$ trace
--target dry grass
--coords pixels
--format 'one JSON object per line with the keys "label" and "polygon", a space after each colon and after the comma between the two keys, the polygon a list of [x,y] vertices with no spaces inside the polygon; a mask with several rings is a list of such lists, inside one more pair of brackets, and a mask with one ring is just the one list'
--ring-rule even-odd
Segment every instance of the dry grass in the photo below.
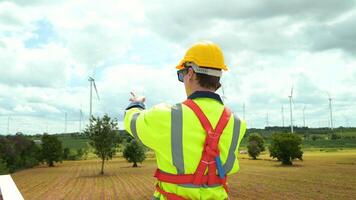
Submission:
{"label": "dry grass", "polygon": [[[231,176],[229,180],[231,191],[231,199],[345,199],[356,199],[356,151],[350,151],[338,152],[310,152],[305,154],[303,162],[297,161],[293,167],[283,167],[278,163],[269,159],[267,155],[262,156],[261,160],[249,160],[246,155],[242,155],[240,160],[241,170],[238,174]],[[155,180],[152,176],[155,169],[155,160],[151,160],[145,161],[143,166],[137,169],[131,168],[131,164],[127,163],[121,159],[116,159],[106,164],[106,175],[102,176],[97,175],[100,169],[100,163],[98,160],[80,161],[72,161],[64,162],[53,168],[42,167],[26,170],[13,174],[14,179],[25,199],[29,200],[34,199],[114,199],[151,199],[154,188],[153,186]]]}

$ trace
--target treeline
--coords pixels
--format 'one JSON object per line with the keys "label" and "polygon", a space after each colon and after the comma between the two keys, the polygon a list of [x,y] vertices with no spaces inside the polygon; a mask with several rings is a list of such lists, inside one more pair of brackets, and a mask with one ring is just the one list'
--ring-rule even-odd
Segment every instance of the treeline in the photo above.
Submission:
{"label": "treeline", "polygon": [[12,173],[19,170],[33,167],[45,163],[49,166],[54,166],[54,162],[60,162],[63,160],[78,160],[84,158],[89,153],[87,148],[74,150],[67,148],[63,148],[62,140],[61,142],[56,135],[52,135],[44,134],[39,137],[35,140],[31,137],[20,134],[15,134],[17,135],[0,136],[0,174],[5,174]]}
{"label": "treeline", "polygon": [[[356,128],[354,127],[341,127],[335,128],[332,130],[328,127],[313,128],[307,127],[303,127],[293,126],[293,129],[295,133],[300,134],[328,134],[338,132],[338,133],[343,132],[356,132]],[[251,128],[247,130],[247,132],[254,133],[267,134],[271,132],[275,132],[286,133],[290,132],[290,126],[280,127],[282,126],[271,126],[261,129],[255,128]]]}
{"label": "treeline", "polygon": [[[40,164],[46,164],[49,166],[54,166],[56,162],[61,162],[64,160],[78,160],[87,159],[89,152],[99,153],[95,147],[103,141],[103,145],[107,141],[109,136],[101,132],[97,137],[101,138],[96,145],[93,143],[94,139],[83,133],[59,134],[50,135],[46,134],[40,135],[40,134],[29,136],[19,133],[15,135],[10,135],[6,136],[0,135],[0,175],[3,174],[13,173],[19,170],[24,169],[31,168]],[[112,137],[115,137],[116,143],[123,147],[123,149],[115,147],[112,151],[121,151],[124,157],[136,167],[137,163],[141,163],[146,158],[145,155],[147,148],[137,141],[125,131],[116,129],[111,131],[113,131]],[[78,145],[79,139],[81,143],[85,142],[85,144]]]}
{"label": "treeline", "polygon": [[43,160],[41,147],[31,140],[21,134],[9,136],[0,136],[0,174],[12,173],[13,172],[20,169],[30,168],[39,164]]}
{"label": "treeline", "polygon": [[[335,128],[332,130],[329,128],[318,128],[298,127],[294,127],[294,133],[302,138],[302,142],[303,148],[356,148],[356,128],[351,127],[347,128],[343,127]],[[281,127],[276,126],[272,127],[267,127],[263,129],[258,129],[254,128],[252,129],[248,129],[245,135],[245,137],[242,141],[242,146],[247,147],[248,144],[247,139],[251,134],[258,133],[265,140],[267,144],[270,144],[272,137],[274,133],[290,133],[290,127]]]}

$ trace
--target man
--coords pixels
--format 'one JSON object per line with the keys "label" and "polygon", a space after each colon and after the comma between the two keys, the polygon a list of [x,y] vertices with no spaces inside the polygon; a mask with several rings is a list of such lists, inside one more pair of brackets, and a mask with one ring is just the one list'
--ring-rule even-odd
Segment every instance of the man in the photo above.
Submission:
{"label": "man", "polygon": [[149,110],[145,110],[144,97],[137,97],[132,93],[131,103],[126,110],[124,122],[127,131],[138,140],[155,151],[158,168],[154,176],[158,179],[153,199],[164,199],[173,200],[196,199],[204,200],[209,199],[219,200],[228,198],[227,176],[238,171],[239,167],[237,158],[238,148],[246,129],[245,122],[236,117],[224,105],[219,95],[214,92],[221,86],[220,79],[223,70],[227,70],[220,47],[210,42],[201,42],[193,45],[186,53],[184,57],[176,68],[179,81],[184,83],[187,98],[185,102],[171,106],[163,104],[155,106]]}

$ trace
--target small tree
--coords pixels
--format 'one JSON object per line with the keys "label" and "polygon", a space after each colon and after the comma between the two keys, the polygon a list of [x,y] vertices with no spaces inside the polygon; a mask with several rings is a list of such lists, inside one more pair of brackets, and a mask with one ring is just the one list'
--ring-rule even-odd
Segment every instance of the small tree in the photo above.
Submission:
{"label": "small tree", "polygon": [[57,136],[45,134],[42,137],[42,154],[43,158],[50,167],[53,167],[55,162],[63,161],[62,160],[63,152],[62,147],[62,143],[57,137]]}
{"label": "small tree", "polygon": [[254,159],[256,159],[259,155],[261,152],[265,150],[264,141],[262,137],[257,133],[253,133],[255,134],[251,134],[248,139],[248,144],[247,146],[249,155]]}
{"label": "small tree", "polygon": [[141,143],[134,139],[132,139],[125,147],[124,151],[123,152],[123,156],[129,163],[133,163],[133,167],[137,167],[137,162],[142,163],[146,158],[145,153],[145,149],[143,145]]}
{"label": "small tree", "polygon": [[100,174],[104,174],[104,166],[105,160],[110,160],[116,153],[116,149],[120,141],[118,134],[118,125],[117,120],[112,120],[106,113],[103,118],[97,117],[98,118],[92,117],[90,121],[90,125],[88,125],[84,132],[89,138],[91,140],[90,145],[94,148],[94,152],[102,161],[101,170]]}
{"label": "small tree", "polygon": [[278,134],[273,134],[271,144],[269,148],[270,153],[270,157],[277,158],[280,162],[281,160],[283,165],[292,165],[292,161],[297,158],[297,159],[302,160],[302,157],[303,153],[301,149],[301,145],[302,141],[300,137],[295,134],[289,133],[280,133]]}

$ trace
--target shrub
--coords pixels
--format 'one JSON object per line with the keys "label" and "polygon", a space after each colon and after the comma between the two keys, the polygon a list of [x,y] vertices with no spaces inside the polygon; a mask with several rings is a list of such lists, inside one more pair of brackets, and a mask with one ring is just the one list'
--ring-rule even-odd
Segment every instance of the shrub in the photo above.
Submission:
{"label": "shrub", "polygon": [[273,134],[272,137],[271,144],[269,148],[270,153],[270,157],[276,158],[280,161],[281,161],[283,165],[292,165],[292,161],[297,158],[297,159],[302,160],[302,157],[303,153],[301,150],[301,145],[302,141],[300,137],[295,134],[289,133],[284,133],[280,134]]}
{"label": "shrub", "polygon": [[138,140],[133,139],[126,145],[124,150],[123,152],[123,156],[128,162],[133,163],[133,167],[137,167],[137,162],[142,163],[146,158],[145,153],[145,149],[143,145],[137,141]]}
{"label": "shrub", "polygon": [[253,134],[251,134],[248,139],[248,144],[247,146],[248,150],[248,154],[254,159],[256,159],[259,155],[261,152],[265,150],[264,141],[260,134],[255,133]]}
{"label": "shrub", "polygon": [[42,154],[43,158],[50,167],[53,167],[55,162],[63,161],[62,160],[63,152],[62,148],[62,144],[60,140],[59,140],[57,136],[53,135],[44,134],[42,137]]}

